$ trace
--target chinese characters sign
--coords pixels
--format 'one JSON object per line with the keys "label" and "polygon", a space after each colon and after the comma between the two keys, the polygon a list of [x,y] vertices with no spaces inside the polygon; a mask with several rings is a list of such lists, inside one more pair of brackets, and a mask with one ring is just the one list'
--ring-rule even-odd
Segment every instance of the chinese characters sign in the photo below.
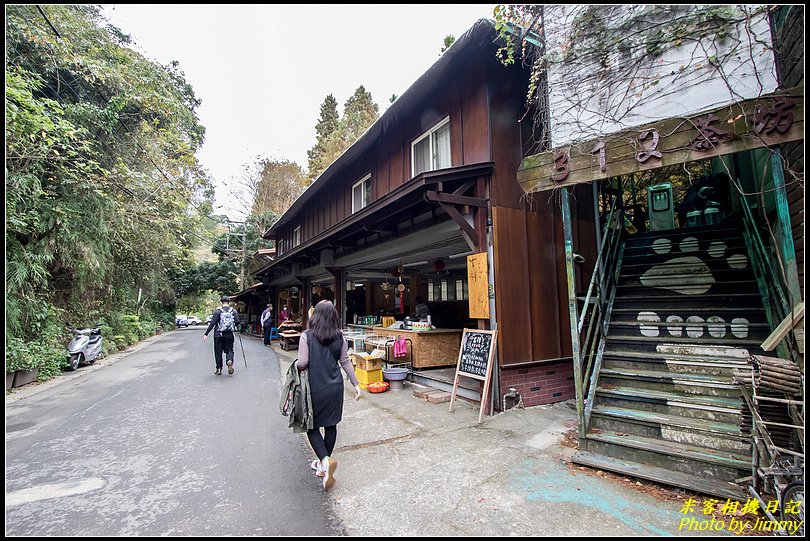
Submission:
{"label": "chinese characters sign", "polygon": [[803,97],[800,89],[793,89],[782,95],[771,95],[689,117],[674,118],[573,145],[548,151],[525,158],[518,171],[518,182],[527,193],[586,182],[758,148],[777,145],[804,138],[803,121]]}

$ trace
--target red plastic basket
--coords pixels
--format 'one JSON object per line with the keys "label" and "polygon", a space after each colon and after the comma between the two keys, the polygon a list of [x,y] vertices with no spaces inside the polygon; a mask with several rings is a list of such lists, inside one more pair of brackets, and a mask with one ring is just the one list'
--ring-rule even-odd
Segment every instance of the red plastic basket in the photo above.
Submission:
{"label": "red plastic basket", "polygon": [[386,382],[374,382],[368,384],[368,388],[369,392],[375,393],[379,393],[384,392],[388,389],[390,383]]}

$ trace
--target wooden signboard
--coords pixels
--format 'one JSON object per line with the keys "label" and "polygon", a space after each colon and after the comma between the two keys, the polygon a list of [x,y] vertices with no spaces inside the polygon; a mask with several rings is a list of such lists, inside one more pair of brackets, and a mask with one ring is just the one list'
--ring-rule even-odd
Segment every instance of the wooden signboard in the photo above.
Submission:
{"label": "wooden signboard", "polygon": [[526,193],[542,191],[704,159],[804,139],[804,111],[803,86],[728,105],[688,117],[676,117],[612,134],[605,134],[602,138],[576,143],[530,156],[523,160],[517,172],[518,182]]}
{"label": "wooden signboard", "polygon": [[467,256],[467,260],[469,303],[469,317],[479,319],[490,319],[488,287],[488,268],[487,253],[483,252]]}
{"label": "wooden signboard", "polygon": [[497,330],[481,330],[464,328],[451,397],[449,412],[453,412],[459,381],[461,375],[483,381],[483,386],[479,416],[479,423],[483,422],[483,414],[490,388],[494,351],[497,334]]}

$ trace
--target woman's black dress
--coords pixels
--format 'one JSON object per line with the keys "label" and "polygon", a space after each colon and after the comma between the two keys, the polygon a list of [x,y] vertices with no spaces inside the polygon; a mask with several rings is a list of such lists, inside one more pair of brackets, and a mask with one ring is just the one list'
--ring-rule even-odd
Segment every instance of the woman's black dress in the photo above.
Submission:
{"label": "woman's black dress", "polygon": [[307,344],[309,351],[309,362],[307,368],[309,372],[309,381],[314,417],[314,427],[324,427],[336,425],[342,420],[344,384],[339,362],[344,337],[340,333],[333,341],[325,345],[321,344],[311,332],[307,331]]}

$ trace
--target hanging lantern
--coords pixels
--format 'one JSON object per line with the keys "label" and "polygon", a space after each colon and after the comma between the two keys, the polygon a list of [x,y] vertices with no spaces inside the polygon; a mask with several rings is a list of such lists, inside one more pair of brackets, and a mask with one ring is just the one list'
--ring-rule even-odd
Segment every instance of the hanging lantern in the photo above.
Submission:
{"label": "hanging lantern", "polygon": [[391,270],[390,273],[393,277],[399,277],[401,274],[401,270],[400,272],[399,268],[395,268]]}
{"label": "hanging lantern", "polygon": [[433,270],[436,272],[441,272],[445,269],[445,265],[444,261],[440,259],[436,259],[433,263]]}

